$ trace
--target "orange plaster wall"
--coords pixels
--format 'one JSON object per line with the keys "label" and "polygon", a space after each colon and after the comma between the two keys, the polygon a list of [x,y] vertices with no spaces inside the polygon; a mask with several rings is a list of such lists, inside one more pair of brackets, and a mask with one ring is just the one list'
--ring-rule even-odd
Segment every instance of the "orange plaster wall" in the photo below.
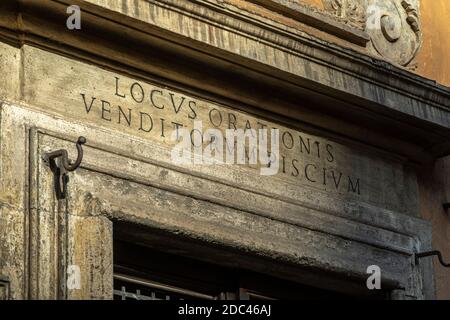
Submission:
{"label": "orange plaster wall", "polygon": [[[440,159],[430,168],[423,168],[419,174],[420,208],[423,217],[432,223],[432,243],[433,249],[441,251],[445,262],[450,261],[450,214],[444,211],[443,202],[450,202],[450,156]],[[438,299],[450,300],[450,274],[449,269],[440,265],[437,258],[433,258],[435,269],[435,274],[436,294]]]}
{"label": "orange plaster wall", "polygon": [[439,83],[450,87],[450,0],[421,0],[421,6],[420,10],[423,36],[423,45],[416,59],[418,66],[416,73],[430,79],[435,80]]}

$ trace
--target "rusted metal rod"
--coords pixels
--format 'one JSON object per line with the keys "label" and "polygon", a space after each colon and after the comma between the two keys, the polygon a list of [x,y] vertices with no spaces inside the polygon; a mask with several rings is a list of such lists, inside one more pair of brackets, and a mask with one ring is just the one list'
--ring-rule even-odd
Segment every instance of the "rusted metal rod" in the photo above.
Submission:
{"label": "rusted metal rod", "polygon": [[445,263],[443,259],[442,255],[440,251],[435,250],[433,251],[418,253],[415,254],[415,258],[416,264],[418,263],[418,259],[431,256],[437,256],[440,263],[445,267],[450,268],[450,263]]}

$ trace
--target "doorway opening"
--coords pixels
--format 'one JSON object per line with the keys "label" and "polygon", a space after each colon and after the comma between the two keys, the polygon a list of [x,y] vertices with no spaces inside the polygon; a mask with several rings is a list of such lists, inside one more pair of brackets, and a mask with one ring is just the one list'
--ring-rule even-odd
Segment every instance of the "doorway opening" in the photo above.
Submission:
{"label": "doorway opening", "polygon": [[[333,299],[362,299],[360,296],[325,289],[304,284],[279,277],[275,273],[267,274],[244,267],[239,263],[243,257],[236,258],[236,263],[232,262],[235,256],[231,253],[225,253],[225,249],[217,248],[211,251],[208,246],[167,234],[158,230],[143,228],[133,224],[120,222],[114,224],[114,300],[310,300]],[[382,294],[371,298],[383,299],[386,295]],[[216,252],[223,249],[223,255]]]}

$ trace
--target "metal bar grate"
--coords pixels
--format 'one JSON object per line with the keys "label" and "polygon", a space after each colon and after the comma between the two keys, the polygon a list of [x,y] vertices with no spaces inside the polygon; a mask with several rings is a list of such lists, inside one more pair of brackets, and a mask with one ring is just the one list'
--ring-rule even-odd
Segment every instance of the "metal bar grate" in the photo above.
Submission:
{"label": "metal bar grate", "polygon": [[182,300],[191,298],[209,300],[213,300],[217,299],[216,297],[181,288],[164,284],[157,282],[121,274],[114,274],[114,280],[120,282],[120,289],[116,288],[114,291],[114,296],[122,300]]}

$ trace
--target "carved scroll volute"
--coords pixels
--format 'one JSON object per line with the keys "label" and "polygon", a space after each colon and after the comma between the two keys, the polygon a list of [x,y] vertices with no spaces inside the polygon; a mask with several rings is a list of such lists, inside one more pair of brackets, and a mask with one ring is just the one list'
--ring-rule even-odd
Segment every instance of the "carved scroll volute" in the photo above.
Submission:
{"label": "carved scroll volute", "polygon": [[334,15],[339,19],[346,19],[352,26],[359,27],[358,22],[364,19],[364,29],[369,34],[371,41],[371,50],[380,55],[387,60],[403,66],[408,66],[416,55],[421,45],[422,37],[419,13],[419,4],[420,0],[323,0],[324,6],[326,10]]}
{"label": "carved scroll volute", "polygon": [[373,0],[367,9],[372,15],[367,18],[366,30],[370,36],[374,49],[386,59],[404,66],[408,65],[416,55],[421,45],[421,34],[418,9],[419,0],[396,0],[392,1],[378,0]]}

